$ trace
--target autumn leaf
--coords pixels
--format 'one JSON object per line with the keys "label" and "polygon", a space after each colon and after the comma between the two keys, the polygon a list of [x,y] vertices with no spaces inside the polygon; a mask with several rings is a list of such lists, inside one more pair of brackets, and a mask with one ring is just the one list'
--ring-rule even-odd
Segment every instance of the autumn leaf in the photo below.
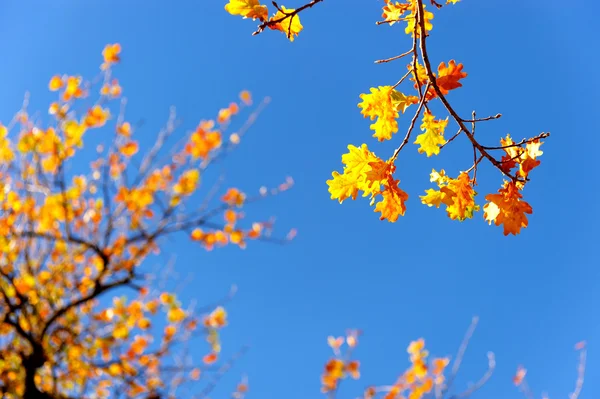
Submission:
{"label": "autumn leaf", "polygon": [[449,119],[439,120],[435,120],[435,117],[430,112],[426,110],[423,117],[421,128],[421,130],[426,132],[419,135],[414,143],[420,145],[418,152],[421,153],[425,152],[429,158],[432,155],[438,155],[440,151],[440,147],[446,143],[444,136],[444,131]]}
{"label": "autumn leaf", "polygon": [[49,90],[52,91],[56,91],[60,89],[64,86],[64,82],[62,77],[60,75],[56,75],[51,78],[51,79],[49,83]]}
{"label": "autumn leaf", "polygon": [[[392,96],[394,89],[390,86],[380,86],[377,88],[371,88],[369,94],[360,94],[362,102],[357,105],[362,109],[361,113],[365,118],[368,117],[372,120],[377,119],[375,123],[370,126],[371,130],[375,131],[373,137],[377,138],[379,141],[390,140],[393,134],[398,131],[398,125],[396,120],[399,116],[397,107],[394,103]],[[399,96],[395,94],[396,98]],[[402,104],[398,102],[397,104]]]}
{"label": "autumn leaf", "polygon": [[450,180],[447,186],[441,189],[451,198],[453,203],[447,207],[447,212],[451,219],[462,221],[468,218],[472,218],[474,213],[480,209],[479,205],[476,205],[474,198],[476,193],[473,189],[469,175],[463,171],[457,179]]}
{"label": "autumn leaf", "polygon": [[247,90],[243,90],[239,95],[240,100],[246,105],[248,106],[252,104],[252,97],[251,93]]}
{"label": "autumn leaf", "polygon": [[225,10],[229,13],[233,15],[239,15],[245,18],[258,19],[262,21],[266,20],[268,17],[268,10],[267,6],[263,5],[262,6],[258,0],[229,0],[229,3],[225,5]]}
{"label": "autumn leaf", "polygon": [[18,293],[22,295],[27,294],[30,290],[34,288],[36,281],[34,276],[29,273],[25,273],[17,278],[15,278],[14,285]]}
{"label": "autumn leaf", "polygon": [[96,105],[89,109],[85,117],[84,122],[85,126],[89,127],[93,127],[95,128],[103,126],[106,122],[110,116],[109,110],[98,105]]}
{"label": "autumn leaf", "polygon": [[358,186],[357,177],[344,174],[334,171],[332,174],[333,179],[326,181],[329,187],[329,191],[331,195],[331,199],[337,199],[341,203],[345,200],[349,198],[355,200],[358,194]]}
{"label": "autumn leaf", "polygon": [[120,147],[120,151],[123,156],[128,157],[130,157],[137,153],[139,148],[138,143],[134,141],[129,141]]}
{"label": "autumn leaf", "polygon": [[514,182],[509,182],[505,181],[503,186],[498,192],[498,194],[489,194],[484,198],[490,202],[484,205],[484,217],[490,224],[494,222],[496,226],[503,225],[504,229],[504,235],[512,234],[516,235],[520,233],[520,229],[528,227],[528,221],[525,214],[532,214],[532,207],[526,202],[521,200],[522,196]]}
{"label": "autumn leaf", "polygon": [[451,90],[462,87],[460,80],[466,77],[467,73],[462,71],[464,65],[461,63],[457,65],[454,60],[450,60],[447,67],[445,62],[441,62],[438,67],[438,75],[436,79],[436,82],[441,91],[445,96]]}
{"label": "autumn leaf", "polygon": [[441,191],[432,189],[428,189],[425,196],[420,196],[422,203],[429,206],[429,207],[434,206],[437,208],[439,208],[446,198],[446,194]]}
{"label": "autumn leaf", "polygon": [[410,3],[405,3],[393,2],[389,0],[385,0],[385,4],[383,8],[383,12],[382,17],[385,21],[389,22],[390,27],[391,26],[400,21],[404,14],[410,7]]}
{"label": "autumn leaf", "polygon": [[174,307],[169,310],[167,314],[167,318],[169,322],[173,323],[177,323],[182,321],[185,319],[186,315],[185,311],[178,307]]}
{"label": "autumn leaf", "polygon": [[269,20],[270,24],[269,27],[274,30],[278,30],[286,34],[286,35],[291,42],[293,42],[295,37],[299,35],[303,28],[298,15],[294,13],[295,9],[288,9],[284,6],[280,6],[280,10]]}
{"label": "autumn leaf", "polygon": [[462,172],[457,179],[453,179],[446,176],[443,170],[439,173],[433,170],[431,176],[431,181],[438,184],[440,190],[430,189],[426,190],[426,195],[420,197],[422,203],[430,207],[434,206],[438,209],[442,204],[446,205],[446,210],[449,217],[453,220],[457,219],[460,221],[473,217],[474,212],[479,211],[480,207],[475,204],[474,198],[476,194],[471,184],[471,179],[467,173]]}
{"label": "autumn leaf", "polygon": [[[415,36],[415,28],[417,9],[417,0],[409,0],[411,13],[406,17],[407,25],[404,32],[408,35]],[[434,14],[424,9],[427,7],[423,3],[425,33],[427,37],[428,32],[432,30],[433,26],[431,21],[434,17]],[[416,36],[419,37],[421,36],[421,29],[418,25],[416,28]]]}
{"label": "autumn leaf", "polygon": [[381,212],[380,220],[386,219],[390,222],[396,222],[399,216],[404,216],[406,209],[405,203],[408,198],[408,194],[398,187],[399,181],[393,179],[382,193],[383,199],[377,203],[374,212]]}
{"label": "autumn leaf", "polygon": [[106,45],[102,53],[105,62],[101,66],[101,70],[105,70],[109,68],[114,64],[120,61],[120,57],[119,55],[121,51],[121,47],[119,43],[111,44]]}
{"label": "autumn leaf", "polygon": [[382,181],[386,179],[388,174],[392,172],[390,164],[382,160],[369,150],[365,143],[360,148],[349,144],[348,149],[350,151],[342,156],[342,162],[345,166],[343,175],[336,171],[332,173],[333,179],[327,181],[332,199],[336,199],[341,203],[348,198],[356,199],[359,190],[364,191],[364,196],[370,195],[373,196],[379,192]]}
{"label": "autumn leaf", "polygon": [[414,96],[407,96],[401,92],[396,90],[392,90],[390,96],[391,94],[391,99],[394,106],[397,112],[401,112],[404,113],[409,106],[413,104],[417,104],[419,101],[418,97]]}

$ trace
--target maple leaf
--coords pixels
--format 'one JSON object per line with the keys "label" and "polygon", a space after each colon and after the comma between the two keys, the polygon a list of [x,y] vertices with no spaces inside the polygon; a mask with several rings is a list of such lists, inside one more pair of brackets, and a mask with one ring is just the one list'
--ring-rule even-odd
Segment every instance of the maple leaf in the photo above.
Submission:
{"label": "maple leaf", "polygon": [[390,140],[393,134],[398,131],[398,125],[396,119],[399,116],[397,107],[392,98],[392,92],[394,91],[391,86],[380,86],[377,88],[370,88],[370,94],[363,93],[359,96],[363,101],[357,105],[362,109],[361,113],[365,118],[368,117],[372,120],[377,119],[375,123],[370,125],[370,129],[375,131],[373,137],[377,138],[379,141]]}
{"label": "maple leaf", "polygon": [[459,0],[447,0],[446,3],[447,4],[456,4],[461,1]]}
{"label": "maple leaf", "polygon": [[463,86],[459,81],[467,76],[467,73],[462,71],[464,65],[461,63],[457,65],[454,60],[450,60],[447,67],[445,62],[441,62],[438,67],[438,76],[436,82],[441,91],[445,96],[451,90],[461,87]]}
{"label": "maple leaf", "polygon": [[526,202],[521,200],[522,195],[514,182],[505,181],[503,186],[498,192],[498,194],[490,194],[485,197],[488,202],[484,207],[484,218],[491,224],[493,221],[497,227],[502,223],[504,227],[504,235],[512,234],[515,235],[519,234],[521,228],[526,228],[529,223],[525,214],[532,214],[532,207]]}
{"label": "maple leaf", "polygon": [[390,182],[382,193],[383,199],[376,204],[374,211],[377,212],[381,212],[380,220],[386,219],[390,222],[396,222],[399,216],[404,216],[406,209],[405,203],[408,198],[408,194],[398,187],[399,180],[390,179]]}
{"label": "maple leaf", "polygon": [[426,110],[422,120],[421,130],[425,132],[419,135],[414,143],[420,145],[418,152],[421,153],[425,152],[429,158],[432,155],[438,155],[440,151],[440,147],[446,143],[446,141],[443,135],[448,122],[448,117],[444,120],[435,120],[435,117],[430,112]]}
{"label": "maple leaf", "polygon": [[268,10],[267,6],[263,5],[262,6],[258,0],[229,0],[229,3],[225,5],[225,10],[229,13],[233,15],[239,15],[245,18],[251,18],[254,20],[258,18],[259,20],[264,21],[268,18]]}
{"label": "maple leaf", "polygon": [[[274,22],[268,26],[274,30],[278,30],[286,34],[286,35],[291,42],[293,42],[295,37],[299,35],[300,31],[302,31],[303,27],[297,14],[290,15],[296,10],[294,9],[288,9],[282,5],[277,13],[270,19],[270,22]],[[275,21],[280,21],[276,23]]]}

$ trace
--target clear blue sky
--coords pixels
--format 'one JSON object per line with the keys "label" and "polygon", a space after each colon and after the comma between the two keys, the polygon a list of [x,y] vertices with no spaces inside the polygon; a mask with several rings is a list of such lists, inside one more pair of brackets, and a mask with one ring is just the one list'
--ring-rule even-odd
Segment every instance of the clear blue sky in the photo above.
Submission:
{"label": "clear blue sky", "polygon": [[[187,130],[228,103],[243,89],[250,89],[256,97],[271,96],[273,101],[245,139],[239,151],[224,164],[228,182],[250,192],[293,176],[297,184],[292,191],[248,209],[249,217],[277,216],[278,231],[284,235],[291,226],[299,229],[298,238],[288,247],[253,242],[244,252],[233,247],[207,253],[183,239],[169,243],[180,277],[194,276],[181,292],[182,299],[207,303],[224,294],[234,282],[240,292],[229,306],[231,321],[223,342],[229,352],[249,342],[252,351],[238,363],[225,382],[230,382],[245,371],[249,376],[253,398],[319,398],[319,374],[330,353],[325,338],[353,327],[365,330],[357,353],[363,364],[363,379],[347,384],[340,397],[356,397],[366,384],[389,384],[407,365],[405,347],[410,340],[424,336],[433,354],[453,354],[473,314],[482,319],[465,361],[459,384],[477,379],[484,370],[488,349],[497,353],[497,373],[477,397],[496,398],[521,397],[510,381],[518,363],[528,367],[530,384],[537,394],[547,390],[551,398],[565,397],[573,388],[577,358],[572,345],[585,338],[589,343],[588,377],[582,397],[600,395],[600,355],[598,231],[596,142],[600,79],[593,68],[598,62],[595,24],[600,7],[592,1],[467,0],[436,13],[429,49],[435,64],[455,57],[470,75],[450,97],[463,116],[475,109],[482,116],[502,112],[503,119],[479,127],[478,136],[491,145],[508,132],[518,139],[545,131],[553,133],[543,148],[542,166],[535,170],[524,194],[534,209],[529,226],[519,237],[503,237],[501,228],[487,225],[480,214],[464,224],[449,220],[442,211],[419,205],[418,196],[429,186],[428,175],[433,166],[452,172],[470,167],[469,147],[460,139],[443,156],[428,159],[411,146],[400,155],[397,174],[410,196],[407,215],[394,224],[379,221],[365,199],[341,205],[329,199],[325,182],[332,170],[341,169],[340,157],[348,144],[368,143],[379,155],[388,156],[394,145],[376,144],[357,106],[359,94],[376,85],[393,84],[406,69],[404,63],[373,65],[373,60],[402,53],[411,45],[400,27],[374,26],[381,14],[381,1],[370,0],[327,1],[301,15],[305,30],[293,44],[277,31],[251,37],[255,24],[225,14],[223,1],[2,1],[0,12],[1,87],[0,120],[8,120],[19,107],[25,90],[32,91],[32,108],[45,112],[50,97],[46,89],[49,77],[55,73],[96,74],[103,45],[119,41],[123,47],[123,61],[116,71],[129,100],[129,120],[146,119],[142,134],[150,141],[167,116],[169,106],[175,104]],[[501,185],[501,176],[489,167],[480,169],[480,200]],[[226,395],[227,385],[217,392]]]}

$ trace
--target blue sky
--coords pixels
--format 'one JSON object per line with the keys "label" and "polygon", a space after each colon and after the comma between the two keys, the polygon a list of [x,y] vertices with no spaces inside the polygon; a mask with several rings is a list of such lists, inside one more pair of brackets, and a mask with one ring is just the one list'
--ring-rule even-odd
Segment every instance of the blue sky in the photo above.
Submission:
{"label": "blue sky", "polygon": [[[243,89],[250,89],[256,98],[271,96],[272,100],[237,152],[215,172],[225,171],[228,183],[250,192],[279,183],[290,174],[297,184],[291,191],[247,209],[249,218],[276,216],[280,234],[295,226],[300,234],[288,247],[254,242],[244,252],[233,247],[207,253],[182,238],[169,243],[180,279],[192,275],[180,295],[185,300],[207,303],[223,295],[234,282],[240,291],[229,307],[231,322],[223,337],[230,352],[248,342],[252,351],[236,365],[224,385],[243,373],[249,374],[253,398],[319,398],[319,374],[330,353],[325,338],[353,327],[365,330],[357,354],[362,362],[363,378],[344,387],[339,397],[356,397],[367,384],[390,384],[407,366],[405,347],[412,338],[425,337],[432,354],[453,355],[473,314],[481,318],[457,384],[477,379],[484,370],[488,349],[497,353],[497,371],[478,397],[498,398],[521,397],[510,380],[518,364],[528,367],[530,384],[537,393],[548,392],[551,398],[566,397],[574,385],[577,358],[572,345],[585,338],[589,343],[588,377],[582,397],[600,395],[598,346],[600,330],[597,313],[599,300],[597,183],[594,139],[600,77],[591,69],[598,61],[593,18],[600,10],[594,2],[491,0],[480,2],[466,0],[437,13],[428,47],[434,64],[455,58],[470,75],[449,98],[463,116],[475,109],[480,117],[501,112],[504,118],[477,128],[482,141],[493,145],[507,132],[519,139],[550,131],[541,161],[524,193],[534,210],[529,227],[518,237],[503,237],[501,228],[487,225],[480,214],[463,224],[448,219],[442,211],[421,206],[417,198],[429,185],[430,168],[444,168],[450,173],[470,167],[470,146],[460,139],[438,158],[427,158],[410,145],[400,155],[396,174],[409,195],[407,215],[394,224],[380,221],[365,199],[341,205],[329,199],[325,182],[333,170],[341,170],[340,158],[347,145],[365,143],[380,156],[387,157],[402,138],[383,144],[375,142],[357,107],[358,95],[374,86],[394,83],[406,70],[403,62],[375,66],[372,61],[402,53],[411,46],[401,27],[374,26],[381,14],[381,1],[365,0],[328,1],[301,15],[305,30],[293,44],[277,31],[251,37],[255,24],[225,14],[223,1],[4,1],[0,6],[1,99],[0,120],[7,121],[20,106],[24,91],[32,91],[32,108],[44,112],[50,99],[47,87],[49,77],[57,73],[95,75],[105,43],[121,42],[124,62],[115,70],[126,92],[129,120],[145,119],[142,139],[149,142],[167,118],[169,106],[175,104],[187,130],[228,104]],[[479,200],[499,187],[503,178],[487,165],[479,170]],[[223,385],[215,396],[225,395],[229,387]],[[402,118],[400,132],[408,121]]]}

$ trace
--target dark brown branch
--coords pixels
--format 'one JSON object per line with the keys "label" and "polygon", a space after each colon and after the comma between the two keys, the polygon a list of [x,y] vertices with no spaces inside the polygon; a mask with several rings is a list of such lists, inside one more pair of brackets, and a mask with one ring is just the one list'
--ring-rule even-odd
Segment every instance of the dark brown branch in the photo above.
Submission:
{"label": "dark brown branch", "polygon": [[[391,158],[393,163],[402,149],[409,141],[411,133],[414,128],[416,122],[426,101],[426,97],[427,96],[423,95],[419,104],[418,108],[413,117],[410,124],[407,132],[403,141],[399,147],[394,151],[392,158]],[[425,92],[426,93],[429,87],[429,82],[426,87]]]}
{"label": "dark brown branch", "polygon": [[538,140],[549,137],[550,133],[549,132],[545,132],[538,135],[532,138],[528,139],[524,139],[517,143],[511,144],[512,145],[500,146],[493,147],[491,146],[482,146],[487,150],[498,150],[505,149],[513,147],[519,147],[525,144],[531,143],[537,140]]}
{"label": "dark brown branch", "polygon": [[514,181],[522,181],[522,179],[504,171],[501,163],[488,153],[486,149],[475,139],[472,133],[465,125],[462,119],[453,108],[448,101],[437,84],[435,75],[433,73],[427,51],[426,42],[426,31],[424,18],[422,16],[424,12],[423,0],[417,0],[418,10],[418,14],[417,21],[421,31],[420,40],[421,55],[423,58],[424,65],[428,78],[432,85],[437,95],[447,110],[462,130],[467,136],[474,147],[498,169]]}
{"label": "dark brown branch", "polygon": [[[281,12],[285,15],[280,18],[263,21],[252,35],[257,35],[263,32],[267,27],[271,27],[280,23],[289,18],[293,19],[295,16],[304,10],[312,7],[325,0],[313,0],[308,3],[288,13],[284,12],[278,5],[274,0],[273,5]],[[288,39],[291,35],[291,32],[288,31]],[[291,29],[291,22],[290,27]]]}
{"label": "dark brown branch", "polygon": [[374,62],[377,64],[385,63],[393,61],[404,57],[407,55],[411,54],[413,51],[412,49],[404,53],[390,58],[377,60]]}

